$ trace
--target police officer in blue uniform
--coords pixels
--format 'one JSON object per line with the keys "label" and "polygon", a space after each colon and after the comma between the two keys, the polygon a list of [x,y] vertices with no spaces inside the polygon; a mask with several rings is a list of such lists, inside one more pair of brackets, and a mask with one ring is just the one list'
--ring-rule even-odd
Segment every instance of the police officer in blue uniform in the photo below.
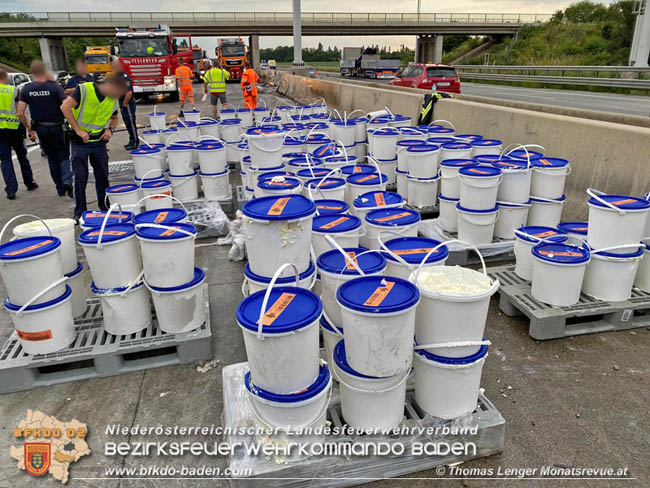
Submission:
{"label": "police officer in blue uniform", "polygon": [[133,94],[133,87],[132,80],[128,74],[124,69],[120,61],[117,58],[112,61],[112,68],[113,72],[119,74],[126,80],[128,88],[126,94],[119,100],[120,104],[120,111],[129,135],[129,143],[123,147],[128,150],[136,149],[139,144],[136,121],[136,103]]}

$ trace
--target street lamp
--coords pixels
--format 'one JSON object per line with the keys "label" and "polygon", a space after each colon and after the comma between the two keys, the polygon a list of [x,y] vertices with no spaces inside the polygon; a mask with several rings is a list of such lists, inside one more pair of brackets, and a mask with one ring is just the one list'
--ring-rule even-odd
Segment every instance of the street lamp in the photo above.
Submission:
{"label": "street lamp", "polygon": [[293,32],[294,54],[294,58],[291,66],[300,67],[304,66],[304,63],[302,59],[301,32],[301,4],[300,0],[293,0]]}

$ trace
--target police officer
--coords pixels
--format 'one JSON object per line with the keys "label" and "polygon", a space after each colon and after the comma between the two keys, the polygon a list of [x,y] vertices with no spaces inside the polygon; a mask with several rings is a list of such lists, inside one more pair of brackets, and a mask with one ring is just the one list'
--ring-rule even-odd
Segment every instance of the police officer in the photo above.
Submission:
{"label": "police officer", "polygon": [[107,210],[105,202],[106,189],[108,185],[108,157],[106,144],[112,136],[118,121],[117,114],[119,104],[118,100],[127,92],[127,83],[124,77],[116,73],[110,73],[100,82],[87,82],[78,86],[70,97],[63,102],[61,110],[75,133],[71,145],[72,161],[75,189],[74,193],[75,199],[74,217],[77,224],[82,213],[87,210],[85,193],[88,176],[88,161],[93,168],[98,202],[100,210]]}
{"label": "police officer", "polygon": [[[66,195],[73,197],[72,177],[69,159],[69,152],[65,142],[63,127],[63,117],[60,110],[61,104],[66,97],[62,88],[55,82],[50,79],[48,71],[42,61],[36,60],[31,63],[30,67],[34,81],[22,88],[18,108],[18,114],[21,121],[27,130],[30,139],[35,142],[38,137],[41,147],[47,158],[51,177],[55,185],[57,194],[62,197]],[[25,111],[28,106],[31,120],[27,117]]]}
{"label": "police officer", "polygon": [[34,180],[26,149],[17,111],[18,100],[19,96],[17,88],[9,84],[8,73],[0,68],[0,165],[5,185],[5,191],[8,199],[12,200],[16,198],[16,193],[18,189],[18,185],[12,161],[12,150],[15,152],[20,165],[23,181],[29,192],[39,187]]}
{"label": "police officer", "polygon": [[122,117],[129,135],[129,143],[123,147],[128,150],[132,150],[137,148],[139,144],[136,121],[136,103],[133,94],[133,87],[131,78],[126,72],[118,58],[115,58],[112,62],[112,69],[113,73],[117,73],[125,79],[127,83],[127,93],[119,100],[120,104],[120,109]]}
{"label": "police officer", "polygon": [[94,81],[94,77],[87,72],[86,62],[82,59],[76,59],[74,63],[75,70],[75,74],[71,76],[64,87],[64,91],[65,95],[71,95],[79,84],[86,82],[90,82]]}

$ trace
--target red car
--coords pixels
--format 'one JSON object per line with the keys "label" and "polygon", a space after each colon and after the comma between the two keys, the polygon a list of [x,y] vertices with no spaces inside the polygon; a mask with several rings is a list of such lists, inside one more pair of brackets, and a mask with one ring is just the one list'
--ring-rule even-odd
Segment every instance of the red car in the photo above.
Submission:
{"label": "red car", "polygon": [[438,91],[442,91],[459,94],[461,92],[460,85],[460,80],[454,67],[449,65],[439,64],[426,64],[410,63],[404,70],[400,76],[392,80],[390,84],[394,86],[403,86],[431,90],[434,82],[437,86]]}

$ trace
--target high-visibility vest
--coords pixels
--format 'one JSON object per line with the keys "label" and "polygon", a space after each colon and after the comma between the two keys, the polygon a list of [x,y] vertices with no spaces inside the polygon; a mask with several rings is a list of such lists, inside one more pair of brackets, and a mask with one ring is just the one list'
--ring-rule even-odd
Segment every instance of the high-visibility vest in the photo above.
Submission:
{"label": "high-visibility vest", "polygon": [[16,102],[15,103],[16,95],[16,87],[9,85],[0,84],[0,129],[11,129],[16,130],[19,126],[19,119],[17,115]]}
{"label": "high-visibility vest", "polygon": [[175,75],[177,79],[180,86],[191,86],[192,80],[192,74],[190,68],[186,66],[180,66],[175,70]]}
{"label": "high-visibility vest", "polygon": [[258,93],[257,88],[257,83],[259,78],[255,70],[248,68],[243,71],[241,82],[241,85],[244,92],[244,95],[257,96]]}
{"label": "high-visibility vest", "polygon": [[226,91],[225,79],[226,81],[230,76],[229,72],[221,68],[212,68],[204,75],[204,80],[208,85],[210,93],[221,93]]}
{"label": "high-visibility vest", "polygon": [[87,82],[79,85],[81,95],[79,104],[73,110],[73,114],[79,127],[91,135],[100,133],[108,124],[113,114],[118,108],[118,101],[114,99],[107,97],[100,102],[95,92],[95,83],[91,82]]}

